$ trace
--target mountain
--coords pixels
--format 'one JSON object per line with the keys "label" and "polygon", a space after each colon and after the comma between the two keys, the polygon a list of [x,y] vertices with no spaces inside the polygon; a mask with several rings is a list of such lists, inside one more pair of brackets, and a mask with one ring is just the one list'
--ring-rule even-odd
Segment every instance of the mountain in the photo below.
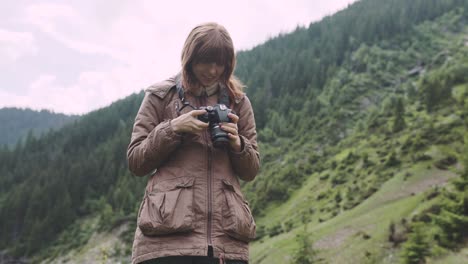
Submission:
{"label": "mountain", "polygon": [[[239,52],[236,73],[247,86],[246,92],[252,101],[258,126],[262,168],[256,180],[242,185],[257,220],[257,240],[251,244],[251,263],[419,263],[427,260],[433,263],[465,263],[468,216],[468,108],[468,1],[402,0],[362,0],[337,13],[309,26],[278,36],[251,50]],[[56,131],[51,131],[39,139],[32,138],[14,149],[0,149],[0,249],[12,256],[26,256],[33,262],[86,262],[95,261],[128,262],[138,206],[143,195],[145,179],[132,177],[126,166],[126,151],[134,118],[144,95],[134,94],[107,107],[90,113]]]}
{"label": "mountain", "polygon": [[5,107],[0,109],[0,133],[2,136],[0,139],[0,145],[14,146],[19,140],[27,137],[28,133],[31,133],[31,136],[39,137],[42,134],[46,133],[51,129],[59,129],[64,125],[77,119],[79,117],[75,115],[67,115],[54,113],[47,110],[35,111],[30,109],[10,108]]}
{"label": "mountain", "polygon": [[[126,151],[134,118],[141,102],[143,94],[139,93],[117,102],[106,108],[91,112],[75,122],[67,124],[60,130],[49,132],[39,139],[32,137],[23,144],[12,150],[4,149],[0,151],[0,217],[0,248],[14,245],[13,255],[30,255],[54,241],[59,233],[71,227],[77,219],[96,213],[108,212],[109,207],[112,211],[108,214],[117,217],[135,214],[137,203],[144,184],[143,179],[133,179],[126,166]],[[73,247],[81,238],[69,237],[66,244]],[[113,225],[109,221],[100,226]],[[47,251],[45,256],[50,256],[52,251]]]}

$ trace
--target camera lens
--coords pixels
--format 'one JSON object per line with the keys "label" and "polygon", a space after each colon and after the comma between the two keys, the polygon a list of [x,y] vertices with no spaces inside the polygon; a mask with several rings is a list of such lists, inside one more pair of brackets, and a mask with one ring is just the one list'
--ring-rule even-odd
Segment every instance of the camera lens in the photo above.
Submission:
{"label": "camera lens", "polygon": [[229,142],[229,140],[227,132],[226,132],[219,127],[219,124],[214,124],[214,125],[210,127],[211,132],[211,136],[213,144],[216,147],[222,147],[227,146],[227,145]]}

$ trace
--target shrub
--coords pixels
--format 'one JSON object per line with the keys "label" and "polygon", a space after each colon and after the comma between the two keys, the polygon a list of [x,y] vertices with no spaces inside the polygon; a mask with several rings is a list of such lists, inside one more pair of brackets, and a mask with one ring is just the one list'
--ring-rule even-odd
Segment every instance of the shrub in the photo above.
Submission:
{"label": "shrub", "polygon": [[282,233],[282,229],[280,224],[274,224],[276,225],[269,227],[267,233],[268,231],[269,236],[272,237],[278,235]]}
{"label": "shrub", "polygon": [[258,225],[256,229],[256,236],[255,240],[259,240],[265,236],[267,235],[267,231],[265,227],[266,226],[260,225]]}
{"label": "shrub", "polygon": [[457,158],[453,156],[447,156],[447,157],[440,159],[434,162],[434,166],[439,169],[443,170],[447,170],[449,166],[450,166],[456,163],[457,162]]}
{"label": "shrub", "polygon": [[389,156],[386,160],[384,164],[385,167],[392,167],[400,165],[401,161],[397,159],[397,156],[395,152],[393,151],[392,151]]}
{"label": "shrub", "polygon": [[331,178],[331,183],[333,187],[334,187],[341,184],[345,183],[347,180],[345,174],[341,173],[338,173]]}
{"label": "shrub", "polygon": [[321,200],[327,197],[327,195],[328,197],[327,192],[322,192],[318,194],[316,198],[317,200]]}
{"label": "shrub", "polygon": [[277,137],[274,131],[268,127],[265,128],[259,131],[259,141],[266,142],[271,142],[275,141]]}
{"label": "shrub", "polygon": [[293,222],[290,220],[289,220],[285,222],[283,226],[283,231],[285,232],[289,232],[293,227]]}

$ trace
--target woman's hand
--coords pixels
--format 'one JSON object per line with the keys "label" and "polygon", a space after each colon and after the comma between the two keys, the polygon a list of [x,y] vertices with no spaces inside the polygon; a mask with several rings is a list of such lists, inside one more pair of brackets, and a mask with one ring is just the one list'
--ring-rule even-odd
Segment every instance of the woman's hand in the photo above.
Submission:
{"label": "woman's hand", "polygon": [[206,113],[206,110],[193,110],[189,112],[184,114],[183,114],[176,118],[172,120],[171,121],[171,125],[173,130],[177,133],[190,133],[194,134],[208,128],[209,124],[204,122],[197,119],[197,116],[201,115]]}
{"label": "woman's hand", "polygon": [[241,140],[238,134],[238,127],[237,125],[239,118],[238,116],[232,113],[229,113],[228,116],[232,121],[231,123],[221,123],[220,126],[221,129],[228,133],[229,141],[231,147],[234,151],[239,152],[241,151]]}

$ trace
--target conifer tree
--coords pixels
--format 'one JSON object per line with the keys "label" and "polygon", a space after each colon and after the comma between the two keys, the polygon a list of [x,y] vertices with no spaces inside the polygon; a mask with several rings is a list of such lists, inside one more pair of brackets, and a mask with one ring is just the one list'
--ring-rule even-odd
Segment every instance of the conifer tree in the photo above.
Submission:
{"label": "conifer tree", "polygon": [[312,244],[313,244],[310,238],[309,239],[310,234],[307,231],[307,222],[306,217],[304,214],[302,217],[302,222],[304,226],[304,231],[299,234],[296,236],[296,240],[299,245],[299,247],[296,251],[293,258],[293,263],[296,264],[309,264],[316,263],[316,251],[312,248]]}
{"label": "conifer tree", "polygon": [[425,235],[423,226],[417,225],[413,228],[413,232],[409,236],[408,241],[403,245],[402,259],[403,263],[408,264],[419,264],[426,263],[425,259],[429,254],[429,244]]}
{"label": "conifer tree", "polygon": [[425,107],[427,112],[432,112],[434,108],[438,101],[437,92],[437,85],[439,85],[432,82],[428,78],[424,78],[421,83],[420,89],[422,93],[424,100]]}
{"label": "conifer tree", "polygon": [[404,129],[406,125],[404,118],[405,113],[405,109],[403,100],[401,97],[397,97],[394,103],[393,113],[394,117],[392,127],[392,131],[395,133],[400,131]]}
{"label": "conifer tree", "polygon": [[463,240],[468,237],[468,160],[468,132],[465,132],[464,141],[465,141],[463,163],[464,161],[464,170],[461,175],[460,178],[454,181],[455,189],[445,193],[444,198],[441,203],[442,209],[439,215],[435,215],[433,218],[436,225],[442,230],[442,234],[438,240],[440,245],[449,248],[454,248]]}

